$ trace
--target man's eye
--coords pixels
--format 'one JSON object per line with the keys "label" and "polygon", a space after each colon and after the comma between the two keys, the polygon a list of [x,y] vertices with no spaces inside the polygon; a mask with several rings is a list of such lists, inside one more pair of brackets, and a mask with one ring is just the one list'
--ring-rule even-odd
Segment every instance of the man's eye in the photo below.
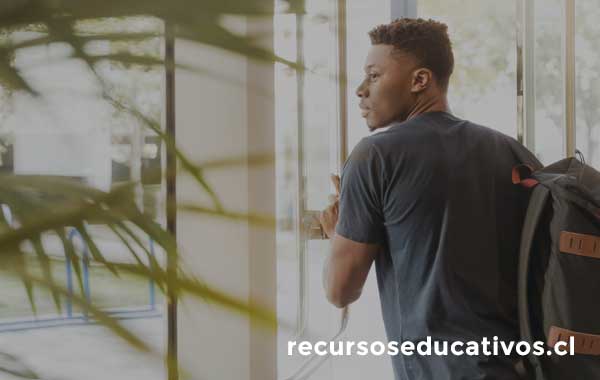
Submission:
{"label": "man's eye", "polygon": [[379,75],[375,73],[372,73],[368,75],[368,76],[370,80],[374,80],[378,78]]}

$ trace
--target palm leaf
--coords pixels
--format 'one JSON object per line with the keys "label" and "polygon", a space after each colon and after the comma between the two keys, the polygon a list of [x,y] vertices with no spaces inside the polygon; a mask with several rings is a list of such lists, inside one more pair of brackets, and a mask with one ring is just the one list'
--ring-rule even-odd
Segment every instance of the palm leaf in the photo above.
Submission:
{"label": "palm leaf", "polygon": [[224,210],[213,209],[205,206],[193,204],[180,204],[177,209],[189,213],[204,214],[202,215],[213,216],[234,221],[247,222],[253,225],[258,226],[271,228],[276,226],[276,220],[274,216],[253,213],[239,212]]}
{"label": "palm leaf", "polygon": [[22,267],[18,265],[13,265],[10,269],[22,277],[35,284],[41,285],[46,288],[61,295],[63,297],[67,297],[76,305],[93,318],[103,325],[108,328],[118,336],[134,347],[142,351],[149,352],[151,351],[147,344],[120,324],[116,319],[112,317],[107,313],[96,307],[84,298],[69,292],[69,290],[45,278],[35,276],[30,274]]}
{"label": "palm leaf", "polygon": [[[54,231],[61,226],[76,225],[89,247],[95,245],[92,238],[81,222],[90,218],[102,221],[113,228],[120,228],[148,253],[149,267],[141,264],[141,258],[137,265],[124,265],[110,262],[103,256],[97,247],[92,255],[95,260],[116,274],[122,271],[143,276],[156,282],[163,289],[174,289],[192,294],[232,310],[252,315],[272,325],[277,321],[271,312],[228,295],[213,288],[197,279],[179,275],[174,279],[154,261],[137,235],[120,220],[127,219],[146,234],[152,237],[165,251],[169,255],[177,255],[176,243],[171,235],[154,222],[146,218],[137,208],[131,196],[130,187],[125,185],[107,193],[95,189],[86,195],[86,185],[41,177],[39,178],[8,178],[0,183],[0,201],[22,210],[34,206],[29,205],[15,204],[17,200],[2,196],[7,193],[5,188],[7,183],[19,184],[21,188],[44,184],[43,191],[52,191],[84,197],[85,203],[80,197],[66,203],[49,216],[29,219],[18,228],[6,231],[0,235],[0,260],[19,260],[15,263],[21,268],[21,277],[29,282],[32,276],[26,273],[26,265],[22,260],[23,254],[14,255],[1,248],[11,246],[17,246],[26,241],[31,241],[33,235],[35,240],[46,231]],[[51,276],[46,276],[42,281],[38,279],[36,283],[47,285],[53,283]],[[135,250],[128,244],[130,254],[135,254]],[[238,219],[246,217],[242,215],[229,215]],[[54,286],[49,290],[56,290]]]}
{"label": "palm leaf", "polygon": [[[42,243],[40,235],[31,238],[31,241],[38,260],[42,267],[43,274],[46,280],[50,282],[54,282],[49,256],[48,256]],[[62,313],[62,309],[60,301],[60,297],[58,293],[52,289],[50,289],[53,300],[56,308],[59,313]]]}
{"label": "palm leaf", "polygon": [[26,379],[40,379],[39,375],[29,368],[16,357],[12,355],[5,353],[0,353],[0,373],[4,373]]}
{"label": "palm leaf", "polygon": [[79,288],[82,296],[85,296],[83,279],[81,266],[79,258],[75,252],[75,248],[71,240],[67,236],[65,232],[64,228],[56,228],[55,231],[61,241],[66,258],[66,260],[70,261],[71,265],[74,269]]}

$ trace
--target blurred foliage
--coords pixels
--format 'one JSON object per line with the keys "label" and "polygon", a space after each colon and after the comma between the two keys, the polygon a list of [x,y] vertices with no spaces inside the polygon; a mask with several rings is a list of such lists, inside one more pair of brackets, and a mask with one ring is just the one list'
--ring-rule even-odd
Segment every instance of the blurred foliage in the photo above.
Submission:
{"label": "blurred foliage", "polygon": [[[144,342],[107,313],[86,300],[83,290],[81,260],[67,234],[68,229],[76,228],[89,248],[92,258],[117,276],[126,273],[152,280],[163,292],[176,297],[185,293],[235,312],[247,315],[273,329],[277,324],[274,312],[221,291],[185,272],[184,268],[167,268],[152,255],[143,242],[149,235],[166,253],[168,262],[177,262],[178,249],[174,237],[160,225],[138,209],[135,189],[140,183],[125,183],[105,192],[81,183],[55,177],[37,176],[18,176],[5,174],[0,177],[0,203],[8,206],[13,217],[10,221],[4,213],[0,213],[0,271],[20,276],[35,313],[34,291],[37,287],[49,291],[59,312],[67,298],[75,305],[132,345],[142,350],[150,350]],[[161,127],[160,115],[155,108],[142,109],[125,94],[120,94],[102,74],[102,64],[106,62],[126,68],[135,67],[144,70],[174,70],[174,66],[163,58],[155,42],[165,38],[165,25],[171,25],[175,38],[187,39],[264,62],[279,62],[295,69],[302,69],[296,63],[279,57],[255,42],[263,36],[242,35],[226,27],[225,17],[270,18],[275,12],[273,2],[253,0],[4,0],[0,4],[0,95],[0,123],[9,111],[6,107],[10,98],[16,94],[27,94],[34,99],[43,98],[43,92],[20,69],[15,60],[19,53],[29,48],[43,46],[60,46],[67,57],[83,63],[101,86],[101,97],[113,107],[114,112],[127,115],[129,121],[139,123],[164,140],[167,146],[174,147],[174,143]],[[180,169],[191,175],[212,201],[210,205],[181,204],[180,210],[269,227],[275,225],[274,216],[232,211],[227,209],[205,178],[203,164],[194,164],[183,152],[174,148]],[[73,266],[82,294],[72,294],[54,277],[49,254],[42,243],[42,236],[48,233],[56,234],[60,238],[66,258]],[[108,225],[115,239],[126,245],[135,265],[113,262],[105,256],[89,230],[88,223]],[[206,163],[206,169],[217,169],[242,164],[272,164],[273,157],[256,156],[230,159]],[[24,378],[39,378],[36,374],[16,364],[16,359],[6,355],[0,363],[0,373],[20,374]],[[30,244],[42,269],[42,276],[29,270],[23,247],[24,243]],[[304,13],[303,0],[287,0],[278,9],[279,13]],[[149,28],[127,28],[127,22],[114,22],[133,18],[149,20]],[[107,43],[111,46],[106,52],[97,47]],[[177,66],[190,70],[202,70],[191,66]],[[166,359],[168,365],[174,365],[171,357]],[[139,257],[140,248],[145,257]]]}

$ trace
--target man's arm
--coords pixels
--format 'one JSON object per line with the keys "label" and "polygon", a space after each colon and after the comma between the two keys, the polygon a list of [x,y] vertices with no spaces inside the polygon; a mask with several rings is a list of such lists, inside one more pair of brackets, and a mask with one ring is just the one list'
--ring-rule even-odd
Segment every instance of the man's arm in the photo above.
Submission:
{"label": "man's arm", "polygon": [[359,243],[348,239],[338,234],[334,234],[331,238],[331,251],[324,266],[323,275],[323,284],[327,298],[331,303],[337,307],[342,308],[358,299],[360,296],[371,266],[380,248],[379,245]]}
{"label": "man's arm", "polygon": [[329,207],[320,214],[320,222],[324,232],[331,240],[331,249],[325,263],[323,273],[323,286],[328,300],[337,307],[342,308],[359,298],[371,266],[380,248],[379,245],[356,242],[334,232],[338,221],[340,180],[338,176],[332,175],[331,179],[334,184],[337,193]]}

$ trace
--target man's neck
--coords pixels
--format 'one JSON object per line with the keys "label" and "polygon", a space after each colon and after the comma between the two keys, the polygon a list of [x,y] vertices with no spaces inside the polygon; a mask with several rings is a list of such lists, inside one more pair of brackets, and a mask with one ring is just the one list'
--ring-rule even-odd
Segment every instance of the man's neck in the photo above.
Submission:
{"label": "man's neck", "polygon": [[446,95],[443,96],[433,97],[426,99],[421,102],[417,102],[405,120],[409,120],[418,115],[429,112],[441,111],[446,112],[450,111]]}

